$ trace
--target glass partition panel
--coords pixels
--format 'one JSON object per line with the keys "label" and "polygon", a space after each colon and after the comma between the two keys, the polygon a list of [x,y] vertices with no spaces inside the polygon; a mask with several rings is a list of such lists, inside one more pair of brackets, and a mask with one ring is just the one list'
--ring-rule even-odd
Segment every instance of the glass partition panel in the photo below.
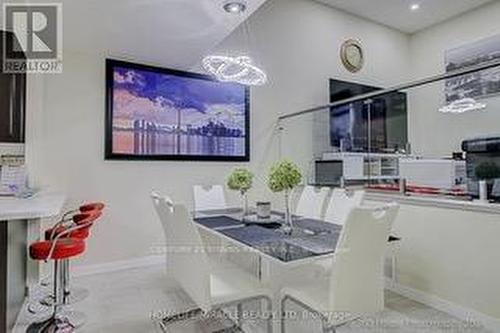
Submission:
{"label": "glass partition panel", "polygon": [[[319,130],[314,127],[318,127],[315,119],[324,116],[324,112],[308,113],[298,117],[288,119],[280,122],[278,126],[279,134],[279,154],[280,159],[287,159],[297,164],[302,171],[305,183],[311,184],[315,182],[313,172],[314,162],[322,158],[321,154],[323,150],[328,149],[328,124]],[[315,136],[319,133],[322,137]]]}
{"label": "glass partition panel", "polygon": [[[340,102],[280,120],[280,145],[281,157],[294,161],[302,168],[307,183],[319,186],[362,186],[374,191],[401,192],[412,195],[435,195],[467,200],[479,197],[483,188],[490,201],[500,201],[500,93],[500,66],[446,79],[437,79],[422,85],[409,84],[410,88],[377,92],[377,87],[330,79],[330,102],[344,101],[349,98],[347,103]],[[356,96],[365,96],[371,94],[367,99],[351,100]]]}

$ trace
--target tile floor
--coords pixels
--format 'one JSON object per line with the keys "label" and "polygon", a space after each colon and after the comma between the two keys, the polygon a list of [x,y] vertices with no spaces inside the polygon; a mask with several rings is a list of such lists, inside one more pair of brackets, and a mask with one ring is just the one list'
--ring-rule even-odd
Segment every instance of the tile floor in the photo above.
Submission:
{"label": "tile floor", "polygon": [[[74,284],[87,288],[91,291],[90,297],[75,306],[75,310],[86,312],[87,318],[87,324],[77,332],[96,333],[162,333],[154,317],[172,309],[180,310],[186,310],[192,307],[192,301],[177,286],[174,282],[166,278],[163,266],[152,266],[146,268],[134,269],[106,274],[79,277],[73,280]],[[391,292],[386,292],[386,309],[380,314],[372,318],[365,318],[351,323],[337,330],[338,333],[362,332],[379,333],[385,332],[404,333],[414,332],[419,333],[469,332],[480,333],[488,332],[477,326],[468,326],[459,320],[444,313],[398,295]],[[170,327],[170,332],[195,333],[208,332],[206,326],[195,320],[188,323]],[[287,332],[321,332],[319,322],[303,322],[297,323],[291,322],[287,327]],[[24,332],[29,318],[25,313],[20,319],[13,333]],[[262,331],[256,323],[245,328],[245,332],[257,332]]]}

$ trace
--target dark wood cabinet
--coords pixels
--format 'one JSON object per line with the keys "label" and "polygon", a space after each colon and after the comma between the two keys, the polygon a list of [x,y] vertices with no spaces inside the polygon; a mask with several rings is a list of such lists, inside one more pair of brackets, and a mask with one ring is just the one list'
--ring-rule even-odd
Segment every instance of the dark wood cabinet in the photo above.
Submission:
{"label": "dark wood cabinet", "polygon": [[1,59],[0,68],[0,143],[23,143],[25,136],[25,121],[26,73],[5,73],[3,70],[4,40],[11,32],[0,31],[0,61]]}

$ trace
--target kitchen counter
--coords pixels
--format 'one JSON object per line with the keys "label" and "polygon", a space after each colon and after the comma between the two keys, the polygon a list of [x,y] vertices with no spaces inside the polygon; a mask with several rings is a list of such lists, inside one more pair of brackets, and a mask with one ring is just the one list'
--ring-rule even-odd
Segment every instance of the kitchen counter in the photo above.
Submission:
{"label": "kitchen counter", "polygon": [[40,262],[28,259],[28,248],[30,244],[40,239],[40,233],[41,219],[54,217],[61,213],[66,197],[61,193],[42,191],[29,198],[0,197],[0,332],[8,332],[12,328],[26,296],[39,281]]}
{"label": "kitchen counter", "polygon": [[65,196],[61,193],[46,191],[41,191],[30,198],[0,197],[0,221],[10,221],[46,218],[54,216],[60,213],[65,201]]}
{"label": "kitchen counter", "polygon": [[[446,196],[417,194],[411,195],[402,195],[397,192],[391,193],[369,190],[365,198],[369,204],[395,201],[400,204],[400,210],[393,224],[392,231],[403,239],[398,246],[395,282],[391,281],[393,288],[400,292],[407,292],[429,299],[441,299],[457,308],[467,309],[467,314],[476,313],[479,317],[470,317],[473,321],[494,326],[500,316],[500,299],[496,291],[500,277],[500,266],[496,263],[500,262],[500,243],[497,238],[500,233],[500,204],[484,203]],[[490,328],[491,332],[500,332],[496,325],[496,329]]]}
{"label": "kitchen counter", "polygon": [[402,204],[431,207],[444,208],[466,211],[478,212],[492,214],[500,214],[500,204],[494,203],[485,203],[477,201],[471,201],[463,199],[434,195],[429,195],[415,194],[405,195],[395,192],[386,192],[382,191],[368,190],[366,194],[366,200],[375,201],[390,202],[395,201]]}

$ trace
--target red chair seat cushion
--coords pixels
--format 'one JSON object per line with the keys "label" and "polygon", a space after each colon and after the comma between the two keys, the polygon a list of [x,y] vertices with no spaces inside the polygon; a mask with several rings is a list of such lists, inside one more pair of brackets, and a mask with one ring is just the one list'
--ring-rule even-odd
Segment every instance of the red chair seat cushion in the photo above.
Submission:
{"label": "red chair seat cushion", "polygon": [[73,218],[73,222],[78,225],[86,224],[95,222],[102,214],[103,213],[99,210],[91,210],[93,211],[88,211],[84,213],[74,215]]}
{"label": "red chair seat cushion", "polygon": [[31,244],[29,250],[31,258],[37,260],[53,259],[58,260],[70,258],[77,256],[85,251],[85,243],[83,240],[70,238],[64,238],[57,241],[55,248],[52,254],[51,258],[47,258],[53,243],[52,241],[41,241]]}
{"label": "red chair seat cushion", "polygon": [[[85,239],[89,237],[90,233],[90,225],[89,227],[76,230],[68,234],[63,236],[65,238],[70,238]],[[54,233],[54,237],[63,232],[69,229],[69,227],[62,226],[58,226],[60,227],[57,227]],[[45,240],[51,240],[51,238],[54,228],[50,228],[45,231]]]}
{"label": "red chair seat cushion", "polygon": [[100,202],[94,202],[96,203],[91,203],[83,205],[79,207],[80,212],[84,213],[90,211],[98,210],[100,211],[104,209],[105,208],[105,204]]}

